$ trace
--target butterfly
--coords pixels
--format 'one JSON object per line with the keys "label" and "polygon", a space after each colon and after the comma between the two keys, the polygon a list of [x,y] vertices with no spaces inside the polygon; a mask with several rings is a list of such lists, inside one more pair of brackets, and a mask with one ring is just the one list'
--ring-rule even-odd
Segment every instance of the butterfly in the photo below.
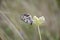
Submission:
{"label": "butterfly", "polygon": [[33,21],[32,16],[29,14],[23,14],[21,17],[22,20],[27,23],[32,25]]}

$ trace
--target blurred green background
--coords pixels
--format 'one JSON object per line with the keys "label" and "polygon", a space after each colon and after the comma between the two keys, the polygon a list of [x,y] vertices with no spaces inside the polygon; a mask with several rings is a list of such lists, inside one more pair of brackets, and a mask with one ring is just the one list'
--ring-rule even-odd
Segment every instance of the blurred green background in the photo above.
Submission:
{"label": "blurred green background", "polygon": [[30,25],[22,21],[20,17],[21,15],[28,12],[29,13],[33,16],[38,16],[36,17],[44,16],[46,20],[45,23],[40,26],[40,28],[42,40],[60,40],[60,0],[0,0],[0,40],[41,40],[39,38],[38,29],[37,31],[37,26],[33,24],[34,25]]}

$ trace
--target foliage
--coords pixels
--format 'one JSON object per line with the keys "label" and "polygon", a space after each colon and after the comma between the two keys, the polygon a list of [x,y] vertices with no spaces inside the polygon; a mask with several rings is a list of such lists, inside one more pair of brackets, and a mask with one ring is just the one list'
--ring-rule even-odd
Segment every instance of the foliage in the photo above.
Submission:
{"label": "foliage", "polygon": [[[54,7],[53,6],[50,6],[55,3],[51,0],[52,3],[49,5],[50,1],[48,1],[47,0],[45,1],[45,0],[33,0],[33,1],[32,0],[26,0],[25,2],[24,0],[3,0],[0,8],[0,13],[2,20],[0,20],[0,36],[1,38],[0,39],[3,39],[3,40],[39,40],[38,28],[35,26],[40,25],[42,23],[39,18],[37,17],[36,16],[41,16],[41,15],[45,15],[46,18],[46,20],[48,20],[50,23],[48,24],[47,21],[46,21],[47,25],[46,24],[43,24],[43,25],[39,26],[40,28],[39,28],[41,32],[41,37],[42,37],[42,40],[60,40],[60,35],[59,35],[59,31],[54,28],[55,30],[51,30],[51,28],[50,27],[54,26],[54,25],[53,26],[50,20],[52,20],[54,16],[54,14],[53,13],[55,11],[53,10]],[[22,20],[20,20],[20,16],[21,16],[21,14],[25,13],[25,12],[29,12],[33,16],[33,15],[36,15],[33,19],[34,19],[35,22],[35,24],[32,25],[30,25],[24,22]],[[50,11],[48,11],[50,9],[46,6],[49,5],[52,9],[53,10],[53,12],[52,11],[51,12]],[[60,0],[57,0],[58,2],[57,3],[58,3],[58,6],[60,4]],[[56,22],[54,20],[52,21],[54,23]],[[41,10],[43,13],[40,13]],[[37,5],[37,4],[39,4]],[[40,9],[42,9],[40,10]],[[45,11],[45,10],[47,10]],[[46,13],[48,13],[46,14]],[[49,13],[51,13],[49,14]],[[50,15],[51,14],[51,16]],[[50,18],[50,17],[52,17]],[[53,8],[52,8],[53,7]],[[57,13],[58,14],[58,13]],[[37,14],[37,15],[36,14]],[[52,15],[53,15],[53,16]],[[55,15],[56,16],[56,15]],[[58,16],[58,15],[57,15]],[[49,18],[49,19],[48,18]],[[55,19],[55,18],[54,18]],[[48,25],[49,25],[49,26]],[[47,27],[48,26],[48,27]],[[57,28],[58,28],[58,27]]]}

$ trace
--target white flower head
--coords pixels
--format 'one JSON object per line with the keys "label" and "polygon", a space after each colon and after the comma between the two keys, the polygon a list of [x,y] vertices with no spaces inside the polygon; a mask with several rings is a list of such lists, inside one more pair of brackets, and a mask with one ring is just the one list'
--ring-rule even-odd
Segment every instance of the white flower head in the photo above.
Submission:
{"label": "white flower head", "polygon": [[45,22],[45,17],[44,16],[37,18],[39,17],[35,16],[33,18],[33,23],[37,24],[35,25],[40,25]]}

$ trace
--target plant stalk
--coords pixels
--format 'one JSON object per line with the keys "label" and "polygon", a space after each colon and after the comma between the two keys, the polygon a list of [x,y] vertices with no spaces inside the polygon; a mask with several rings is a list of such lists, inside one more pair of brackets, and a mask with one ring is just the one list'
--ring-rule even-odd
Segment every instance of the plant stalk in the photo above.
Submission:
{"label": "plant stalk", "polygon": [[41,33],[39,26],[38,27],[38,31],[40,40],[42,40]]}

